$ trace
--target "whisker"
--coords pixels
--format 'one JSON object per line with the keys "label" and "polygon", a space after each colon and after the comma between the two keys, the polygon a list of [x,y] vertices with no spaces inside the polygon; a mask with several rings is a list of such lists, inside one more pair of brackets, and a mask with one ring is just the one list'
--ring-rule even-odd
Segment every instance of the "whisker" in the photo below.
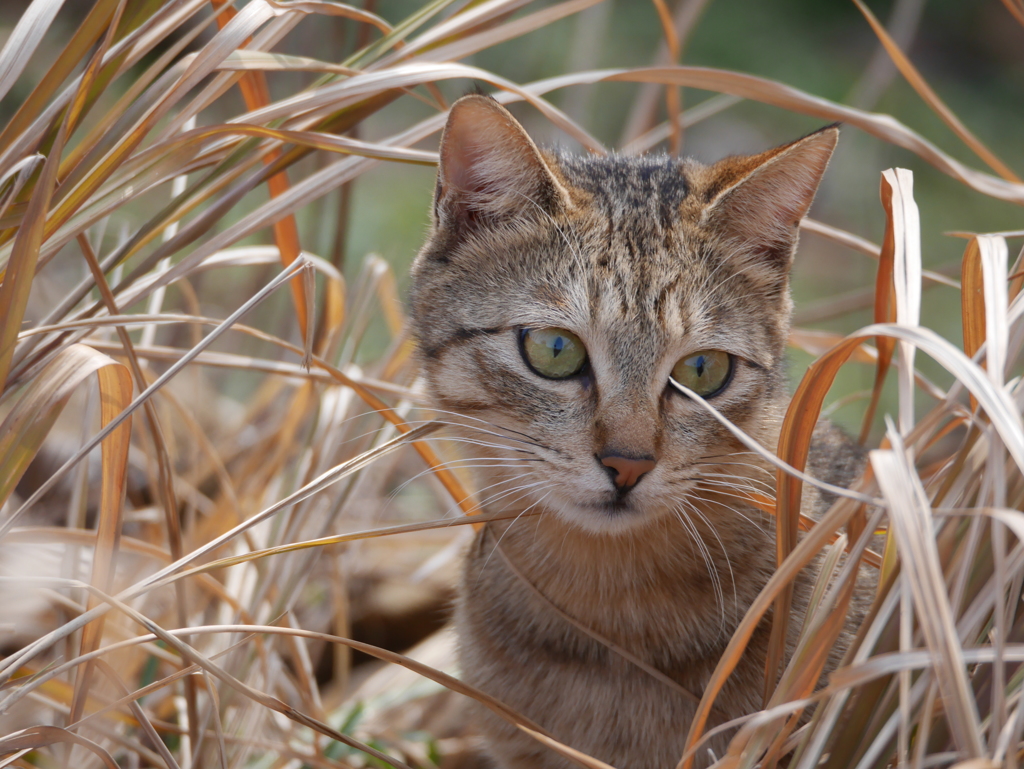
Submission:
{"label": "whisker", "polygon": [[[723,542],[715,527],[709,518],[702,513],[696,505],[690,505],[693,512],[704,522],[718,542],[726,562],[732,584],[734,605],[734,612],[739,605],[736,581],[728,551]],[[725,618],[724,594],[723,597],[723,621]]]}
{"label": "whisker", "polygon": [[[745,514],[736,508],[719,501],[713,501],[717,506],[740,517],[768,538],[772,537],[771,533],[763,528],[749,516]],[[744,496],[716,490],[716,494],[735,498],[745,502],[749,502]],[[752,507],[750,508],[757,510],[757,508]],[[764,517],[760,518],[763,522]]]}
{"label": "whisker", "polygon": [[[512,520],[499,537],[497,541],[485,560],[481,571],[483,571],[487,566],[494,553],[500,545],[503,538],[520,519],[533,508],[538,506],[552,493],[549,489],[546,494],[521,512]],[[548,486],[554,486],[553,483]]]}
{"label": "whisker", "polygon": [[750,489],[756,489],[773,497],[775,493],[775,486],[763,480],[730,474],[724,473],[704,473],[701,478],[701,482],[708,484],[714,484],[733,483],[739,486]]}
{"label": "whisker", "polygon": [[731,466],[746,467],[760,471],[774,479],[775,474],[766,468],[757,464],[746,462],[726,462],[720,461],[708,462],[699,461],[691,463],[694,465],[705,465],[715,467],[726,467]]}
{"label": "whisker", "polygon": [[704,563],[712,584],[716,602],[721,608],[721,626],[724,631],[725,624],[725,613],[724,594],[718,573],[715,567],[709,550],[686,511],[682,506],[683,504],[692,509],[692,505],[687,504],[686,500],[680,500],[680,504],[673,509],[684,528],[691,537]]}

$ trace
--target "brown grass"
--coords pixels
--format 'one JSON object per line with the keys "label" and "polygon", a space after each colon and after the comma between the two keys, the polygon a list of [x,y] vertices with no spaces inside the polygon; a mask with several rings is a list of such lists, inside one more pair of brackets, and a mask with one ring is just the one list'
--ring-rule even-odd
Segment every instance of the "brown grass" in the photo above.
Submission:
{"label": "brown grass", "polygon": [[[908,82],[969,151],[998,175],[976,170],[893,118],[842,104],[751,74],[673,64],[570,73],[522,86],[462,60],[596,5],[598,0],[566,0],[537,9],[525,0],[435,1],[394,24],[365,9],[311,0],[253,0],[240,9],[222,0],[97,0],[46,70],[26,69],[61,4],[36,0],[0,51],[0,97],[33,80],[0,136],[0,573],[4,647],[0,670],[0,766],[453,766],[476,751],[474,735],[452,708],[470,696],[583,766],[602,766],[455,677],[450,634],[439,630],[408,656],[351,637],[366,618],[422,637],[415,611],[434,611],[449,598],[459,549],[479,504],[455,452],[422,405],[392,267],[371,255],[346,285],[338,246],[328,259],[312,254],[299,220],[382,162],[427,166],[447,109],[442,83],[469,78],[489,85],[502,103],[524,101],[590,152],[606,151],[598,139],[544,97],[555,89],[605,82],[635,83],[666,97],[666,122],[651,126],[652,102],[638,97],[630,147],[682,146],[685,130],[744,99],[844,124],[915,154],[974,194],[1021,205],[1020,178],[953,113],[862,3],[854,0]],[[826,564],[793,658],[773,645],[763,711],[744,719],[720,767],[797,767],[1016,766],[1021,748],[1024,644],[1024,432],[1020,370],[1024,252],[1011,264],[1007,233],[969,234],[960,276],[922,268],[921,226],[909,170],[882,174],[883,243],[810,219],[804,229],[878,260],[875,291],[851,302],[873,307],[873,323],[846,335],[798,327],[792,343],[817,358],[797,387],[779,446],[760,447],[778,466],[777,495],[750,500],[777,519],[779,569],[743,620],[704,694],[681,768],[700,750],[707,714],[762,615],[775,605],[775,639],[785,638],[791,578],[823,549]],[[799,508],[810,434],[841,369],[874,366],[861,441],[878,434],[865,476],[815,524]],[[828,649],[842,626],[858,563],[881,570],[876,606],[826,689],[814,690]],[[355,48],[340,62],[324,47],[296,55],[274,53],[278,43],[309,15],[355,34]],[[962,346],[921,325],[924,281],[961,287]],[[652,16],[664,31],[666,57],[675,62],[705,3],[656,3]],[[925,355],[946,371],[951,387],[938,386],[914,366]],[[681,87],[722,94],[683,111]],[[884,415],[883,387],[896,379],[895,416]],[[353,650],[401,669],[350,664]],[[276,99],[270,87],[279,74],[296,86]],[[329,240],[343,244],[348,222],[338,217]],[[1024,20],[1019,0],[1002,0],[1014,19]],[[53,465],[40,474],[29,469],[40,453]],[[885,552],[868,547],[880,533]]]}

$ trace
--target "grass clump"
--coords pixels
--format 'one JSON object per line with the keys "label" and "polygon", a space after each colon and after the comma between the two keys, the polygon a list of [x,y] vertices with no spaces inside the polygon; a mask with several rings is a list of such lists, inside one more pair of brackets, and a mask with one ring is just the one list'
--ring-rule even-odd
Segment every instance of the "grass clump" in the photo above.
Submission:
{"label": "grass clump", "polygon": [[[606,152],[604,104],[628,97],[616,143],[627,151],[672,148],[757,119],[843,121],[848,134],[900,149],[930,189],[946,185],[1017,223],[1024,187],[1009,163],[971,130],[903,52],[905,45],[858,2],[861,32],[876,35],[896,68],[870,65],[847,100],[830,100],[777,79],[728,69],[678,64],[703,14],[716,25],[715,4],[653,2],[642,33],[625,23],[617,37],[612,3],[441,0],[398,9],[293,0],[96,0],[69,24],[59,2],[36,0],[11,29],[0,57],[0,341],[0,569],[4,656],[0,664],[0,759],[13,766],[454,766],[475,756],[474,736],[458,715],[459,697],[474,697],[527,730],[529,722],[454,678],[451,636],[438,626],[477,504],[442,429],[424,408],[405,330],[398,268],[379,256],[351,259],[364,192],[381,189],[381,164],[424,168],[424,209],[436,138],[451,100],[474,82],[591,152]],[[936,222],[919,214],[911,171],[893,168],[881,177],[885,231],[880,243],[837,223],[805,220],[805,248],[866,277],[870,284],[800,305],[792,343],[807,359],[776,453],[789,467],[804,468],[811,429],[823,408],[837,409],[873,451],[866,476],[814,526],[800,515],[801,480],[780,468],[774,496],[753,501],[776,517],[780,569],[747,615],[703,696],[704,715],[743,649],[745,632],[775,605],[775,633],[785,638],[789,579],[823,549],[834,580],[817,595],[795,656],[770,658],[765,708],[742,723],[721,766],[1016,766],[1021,747],[1024,553],[1024,440],[1021,365],[1024,265],[1014,251],[1024,231],[962,232],[956,260],[931,258]],[[880,570],[876,603],[841,668],[816,692],[823,654],[839,632],[859,564]],[[869,111],[897,73],[958,145],[947,152],[891,115]],[[575,69],[528,82],[527,42],[569,24]],[[632,33],[663,41],[652,63],[611,68],[588,51],[617,49]],[[697,718],[682,767],[700,750],[704,722]],[[1020,0],[1004,0],[1007,24],[1024,22]],[[58,40],[59,54],[40,67],[42,47]],[[873,198],[875,178],[855,194]],[[716,94],[689,106],[698,90]],[[941,315],[937,331],[921,320]]]}

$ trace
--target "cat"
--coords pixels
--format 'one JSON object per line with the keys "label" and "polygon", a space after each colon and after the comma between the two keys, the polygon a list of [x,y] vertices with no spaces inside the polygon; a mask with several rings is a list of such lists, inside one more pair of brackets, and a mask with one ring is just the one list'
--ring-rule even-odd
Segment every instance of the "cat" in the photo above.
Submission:
{"label": "cat", "polygon": [[[483,526],[468,554],[456,616],[463,676],[570,746],[621,769],[672,769],[680,758],[696,702],[735,627],[775,568],[774,523],[742,499],[744,490],[772,494],[775,475],[699,405],[670,384],[671,377],[703,397],[765,447],[774,448],[787,401],[785,357],[791,307],[788,284],[800,220],[807,212],[837,141],[839,128],[830,126],[782,147],[709,165],[668,156],[578,155],[538,149],[513,116],[491,98],[472,94],[454,103],[442,136],[431,232],[412,267],[411,322],[430,396],[438,412],[465,442],[486,512],[509,510],[523,517]],[[502,769],[563,769],[574,765],[495,715],[478,708],[490,756]],[[715,705],[721,721],[760,710],[769,624],[766,619]],[[836,484],[849,484],[863,461],[859,451],[838,430],[823,422],[817,430],[810,471]],[[810,574],[796,587],[795,612],[805,603]],[[709,743],[719,757],[728,743],[726,734]]]}

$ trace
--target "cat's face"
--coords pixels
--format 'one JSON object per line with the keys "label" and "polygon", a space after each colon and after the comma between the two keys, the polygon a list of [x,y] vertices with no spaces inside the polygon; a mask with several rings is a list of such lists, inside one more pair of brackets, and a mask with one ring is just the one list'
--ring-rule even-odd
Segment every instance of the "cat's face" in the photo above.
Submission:
{"label": "cat's face", "polygon": [[684,506],[697,487],[727,489],[743,447],[704,407],[680,392],[669,380],[681,382],[762,443],[773,446],[784,394],[782,357],[789,317],[788,275],[797,223],[807,210],[836,139],[834,128],[753,158],[733,158],[710,167],[664,157],[581,157],[540,154],[508,112],[484,97],[468,97],[455,104],[443,139],[434,228],[413,269],[412,316],[425,373],[435,405],[464,426],[490,508],[539,506],[590,532],[613,532],[632,528]]}

